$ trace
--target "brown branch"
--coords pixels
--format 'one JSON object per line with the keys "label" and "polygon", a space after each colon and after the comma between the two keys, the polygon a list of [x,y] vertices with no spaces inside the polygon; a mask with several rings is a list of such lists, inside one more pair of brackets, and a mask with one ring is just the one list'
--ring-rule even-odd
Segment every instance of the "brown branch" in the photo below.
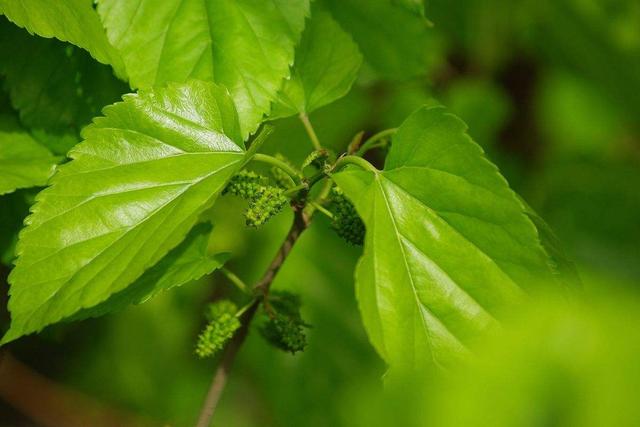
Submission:
{"label": "brown branch", "polygon": [[242,317],[242,326],[225,348],[221,359],[215,372],[196,425],[198,427],[207,427],[210,423],[225,385],[234,360],[238,351],[245,339],[248,333],[250,323],[255,314],[259,305],[259,299],[255,301]]}
{"label": "brown branch", "polygon": [[94,426],[98,427],[121,426],[151,426],[151,422],[113,409],[98,402],[85,395],[53,381],[43,376],[15,358],[8,351],[0,351],[0,397],[13,407],[41,426],[48,427],[56,427],[60,426],[73,427]]}
{"label": "brown branch", "polygon": [[[260,304],[260,299],[256,299],[250,307],[241,318],[242,326],[225,348],[220,362],[215,372],[208,392],[200,413],[196,427],[208,427],[225,386],[234,360],[248,333],[250,324]],[[254,291],[262,293],[263,297],[267,296],[272,283],[281,267],[288,256],[299,237],[309,225],[311,219],[303,211],[303,206],[294,206],[294,218],[293,223],[286,237],[264,275],[254,287]]]}

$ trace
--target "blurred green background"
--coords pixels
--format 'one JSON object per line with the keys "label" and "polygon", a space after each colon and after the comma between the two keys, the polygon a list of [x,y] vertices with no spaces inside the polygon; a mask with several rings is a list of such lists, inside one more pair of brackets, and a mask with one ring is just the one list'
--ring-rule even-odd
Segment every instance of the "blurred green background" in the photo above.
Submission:
{"label": "blurred green background", "polygon": [[[270,348],[254,330],[242,348],[213,424],[219,426],[476,426],[640,426],[640,302],[640,3],[636,0],[427,0],[427,16],[433,24],[423,50],[429,64],[427,75],[414,80],[388,81],[365,68],[350,95],[310,116],[322,142],[340,151],[361,129],[368,134],[397,125],[420,105],[443,103],[468,123],[470,134],[481,144],[512,185],[553,228],[576,263],[585,287],[585,301],[568,306],[555,303],[530,308],[506,335],[486,344],[477,363],[461,372],[406,379],[382,392],[384,365],[368,343],[355,303],[352,272],[361,250],[343,245],[322,218],[304,235],[275,282],[274,289],[290,289],[302,295],[304,317],[311,325],[308,349],[295,357]],[[21,340],[10,347],[14,355],[37,371],[111,406],[142,415],[160,425],[192,425],[203,399],[216,361],[199,361],[193,354],[194,341],[201,325],[205,303],[230,291],[221,274],[216,274],[150,301],[101,318],[51,328],[40,335]],[[235,256],[228,266],[248,282],[256,280],[265,269],[290,224],[290,215],[284,213],[258,233],[244,228],[240,202],[227,196],[230,202],[210,213],[216,224],[212,249],[230,250]],[[302,126],[296,119],[277,122],[276,132],[267,144],[270,151],[291,153],[294,161],[301,161],[310,148]],[[7,248],[34,192],[16,192],[0,211],[0,249]],[[34,425],[11,406],[0,402],[0,425]],[[383,153],[373,153],[372,161],[380,161]]]}

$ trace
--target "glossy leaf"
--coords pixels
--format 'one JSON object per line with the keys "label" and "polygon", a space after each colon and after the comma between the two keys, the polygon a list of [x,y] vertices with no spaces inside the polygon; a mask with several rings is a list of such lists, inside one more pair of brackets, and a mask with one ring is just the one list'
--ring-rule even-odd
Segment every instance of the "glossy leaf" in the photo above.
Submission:
{"label": "glossy leaf", "polygon": [[133,87],[145,88],[171,81],[182,82],[189,78],[197,78],[225,85],[236,102],[244,137],[256,130],[264,114],[268,112],[284,78],[289,75],[289,66],[293,63],[294,49],[303,30],[305,17],[309,11],[309,0],[231,0],[193,1],[171,0],[100,0],[98,9],[111,41],[122,53]]}
{"label": "glossy leaf", "polygon": [[55,157],[50,151],[39,143],[27,132],[19,127],[12,117],[0,116],[0,195],[12,192],[18,189],[45,185],[54,170],[59,158]]}
{"label": "glossy leaf", "polygon": [[276,118],[302,113],[307,114],[342,97],[348,92],[356,78],[362,61],[362,57],[356,45],[349,34],[345,32],[329,13],[318,7],[313,7],[312,18],[308,21],[299,45],[296,49],[294,65],[291,72],[291,78],[285,81],[272,110],[271,117]]}
{"label": "glossy leaf", "polygon": [[385,78],[398,80],[426,73],[427,58],[426,49],[428,44],[429,32],[428,24],[426,20],[403,7],[394,3],[390,0],[324,0],[334,17],[354,38],[364,56],[366,62]]}
{"label": "glossy leaf", "polygon": [[112,70],[107,66],[98,63],[83,50],[57,40],[31,36],[25,31],[0,17],[0,74],[4,76],[4,85],[10,96],[12,105],[20,114],[20,120],[26,127],[42,129],[60,134],[65,132],[74,135],[94,117],[98,115],[103,107],[119,100],[121,95],[129,91],[127,85],[113,76]]}
{"label": "glossy leaf", "polygon": [[355,204],[367,227],[364,253],[356,272],[358,299],[366,327],[374,345],[391,367],[403,370],[423,367],[432,363],[446,368],[468,355],[474,341],[495,327],[506,312],[525,299],[527,294],[535,290],[540,281],[553,280],[548,258],[540,244],[536,228],[525,214],[525,208],[495,167],[484,156],[481,148],[467,136],[465,124],[441,108],[422,108],[408,118],[396,133],[383,171],[372,172],[351,167],[333,178]]}
{"label": "glossy leaf", "polygon": [[26,29],[30,32],[46,38],[54,37],[59,40],[69,42],[86,50],[101,63],[112,65],[118,75],[124,77],[124,67],[120,56],[108,40],[98,15],[93,7],[93,0],[67,0],[63,1],[55,0],[0,0],[0,12],[17,25]]}
{"label": "glossy leaf", "polygon": [[193,228],[181,244],[172,250],[155,265],[147,271],[130,286],[115,294],[99,305],[76,313],[70,320],[78,320],[90,317],[97,317],[126,307],[132,304],[139,304],[145,302],[160,293],[175,287],[184,285],[192,281],[197,280],[219,268],[227,261],[228,254],[209,255],[208,250],[208,244],[213,226],[208,223],[200,223]]}
{"label": "glossy leaf", "polygon": [[39,194],[17,246],[18,261],[8,280],[11,284],[9,307],[12,317],[12,327],[2,341],[6,342],[68,317],[82,309],[95,306],[128,286],[182,241],[202,211],[211,206],[228,180],[244,163],[245,157],[233,103],[225,90],[211,83],[193,81],[186,84],[126,96],[124,101],[105,108],[105,117],[97,119],[82,132],[85,140],[70,152],[71,162],[59,168],[50,187]]}

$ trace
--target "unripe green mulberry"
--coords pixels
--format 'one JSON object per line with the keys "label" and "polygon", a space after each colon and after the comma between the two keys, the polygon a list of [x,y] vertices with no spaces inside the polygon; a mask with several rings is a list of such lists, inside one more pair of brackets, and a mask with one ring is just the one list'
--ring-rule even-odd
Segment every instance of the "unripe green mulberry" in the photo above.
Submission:
{"label": "unripe green mulberry", "polygon": [[231,339],[236,331],[240,328],[241,324],[238,318],[234,315],[227,313],[223,313],[215,319],[209,322],[198,338],[195,351],[197,355],[201,358],[211,357],[224,348],[225,344]]}
{"label": "unripe green mulberry", "polygon": [[348,242],[354,245],[362,245],[364,241],[365,231],[365,226],[352,203],[347,199],[339,188],[333,187],[330,200],[330,208],[334,215],[332,223],[332,227],[338,235]]}
{"label": "unripe green mulberry", "polygon": [[205,314],[206,319],[211,322],[219,318],[224,314],[229,314],[235,316],[238,310],[236,304],[231,301],[227,299],[223,299],[208,305]]}
{"label": "unripe green mulberry", "polygon": [[229,193],[243,198],[249,201],[249,205],[247,211],[245,212],[246,224],[253,227],[258,227],[264,224],[273,216],[280,212],[288,202],[284,189],[276,186],[269,185],[269,179],[252,171],[243,170],[231,178],[227,186],[223,191],[223,194]]}
{"label": "unripe green mulberry", "polygon": [[280,212],[285,205],[289,202],[282,188],[270,186],[264,186],[254,198],[250,200],[249,206],[245,214],[247,226],[258,227],[264,224],[273,216]]}
{"label": "unripe green mulberry", "polygon": [[277,313],[263,325],[261,332],[264,338],[277,348],[295,354],[296,352],[304,350],[307,344],[306,337],[304,330],[305,325],[300,318],[291,317],[284,314]]}
{"label": "unripe green mulberry", "polygon": [[251,200],[257,197],[264,187],[268,185],[268,178],[251,171],[243,170],[232,177],[226,187],[221,194],[225,194],[229,193],[247,200]]}

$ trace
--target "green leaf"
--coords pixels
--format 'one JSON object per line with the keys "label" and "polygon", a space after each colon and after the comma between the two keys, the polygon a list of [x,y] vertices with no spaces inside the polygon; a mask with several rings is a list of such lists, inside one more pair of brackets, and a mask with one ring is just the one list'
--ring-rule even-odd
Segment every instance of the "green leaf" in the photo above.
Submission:
{"label": "green leaf", "polygon": [[18,239],[18,231],[22,228],[23,222],[29,212],[29,208],[33,199],[35,190],[26,190],[18,191],[5,195],[0,198],[0,263],[10,267],[15,256],[15,245]]}
{"label": "green leaf", "polygon": [[0,195],[12,192],[18,189],[45,185],[47,181],[52,174],[59,159],[52,154],[49,150],[37,142],[30,134],[19,127],[13,118],[2,115],[0,119]]}
{"label": "green leaf", "polygon": [[79,311],[69,319],[75,321],[91,317],[96,317],[125,308],[131,304],[139,304],[147,301],[160,293],[175,287],[184,285],[192,281],[197,280],[219,268],[227,261],[228,254],[209,255],[208,250],[208,244],[213,227],[208,223],[201,223],[193,227],[183,242],[171,251],[155,265],[147,271],[131,285],[123,290],[113,295],[103,302],[94,307]]}
{"label": "green leaf", "polygon": [[171,81],[182,82],[191,77],[226,85],[236,104],[244,137],[256,130],[264,114],[268,112],[284,78],[289,75],[289,66],[293,63],[295,47],[303,30],[305,17],[309,11],[309,0],[220,0],[187,2],[180,0],[100,0],[98,10],[107,29],[109,39],[122,53],[133,87],[145,88]]}
{"label": "green leaf", "polygon": [[73,133],[64,133],[60,134],[50,133],[40,129],[32,129],[30,132],[34,139],[36,139],[40,144],[44,146],[56,155],[65,156],[69,152],[71,148],[79,142],[79,134]]}
{"label": "green leaf", "polygon": [[394,79],[404,79],[425,73],[428,59],[426,49],[429,40],[428,23],[424,18],[416,15],[405,8],[392,3],[392,0],[325,0],[333,15],[343,28],[350,32],[363,54],[366,62],[385,78]]}
{"label": "green leaf", "polygon": [[540,242],[547,254],[551,263],[551,266],[558,280],[565,284],[567,289],[581,289],[582,283],[578,271],[574,263],[567,254],[562,243],[553,230],[546,222],[543,218],[538,215],[524,200],[519,199],[525,208],[525,212],[536,227],[538,231]]}
{"label": "green leaf", "polygon": [[367,228],[364,253],[356,272],[357,292],[364,322],[373,344],[391,366],[400,370],[424,367],[432,363],[445,368],[468,356],[474,341],[495,327],[507,311],[526,299],[527,293],[536,291],[541,281],[553,282],[549,261],[540,244],[536,228],[525,214],[525,208],[492,163],[483,156],[482,149],[468,137],[464,123],[441,108],[421,108],[407,119],[396,134],[383,171],[374,172],[351,168],[334,176],[338,184],[355,205]]}
{"label": "green leaf", "polygon": [[10,96],[13,107],[19,111],[21,122],[26,126],[32,128],[40,128],[57,133],[68,133],[77,135],[82,127],[90,122],[91,118],[99,114],[103,107],[119,100],[120,96],[128,91],[127,85],[114,77],[110,68],[95,61],[85,52],[75,47],[57,40],[35,37],[0,17],[0,72],[5,78],[4,85]]}
{"label": "green leaf", "polygon": [[424,0],[393,0],[393,3],[401,6],[414,13],[424,17],[425,15],[425,7]]}
{"label": "green leaf", "polygon": [[123,102],[107,107],[101,117],[83,131],[84,140],[68,154],[73,160],[59,168],[52,180],[52,185],[39,194],[17,246],[18,261],[10,276],[10,292],[9,309],[12,315],[12,326],[2,342],[7,342],[68,317],[82,309],[95,306],[128,286],[182,241],[201,213],[212,205],[230,177],[244,164],[246,159],[233,102],[225,90],[211,83],[193,81],[188,83],[126,96]]}
{"label": "green leaf", "polygon": [[121,77],[125,76],[124,67],[120,56],[108,40],[99,18],[93,6],[93,0],[67,0],[63,1],[55,0],[0,0],[0,12],[17,25],[42,37],[49,38],[55,37],[59,40],[68,42],[87,50],[95,59],[104,64],[112,65],[117,74]]}
{"label": "green leaf", "polygon": [[358,71],[362,62],[362,56],[349,34],[344,31],[328,12],[314,5],[312,17],[308,22],[299,45],[296,49],[295,62],[291,74],[291,78],[285,81],[272,110],[271,118],[279,118],[301,113],[307,114],[344,96],[350,89],[357,76]]}

